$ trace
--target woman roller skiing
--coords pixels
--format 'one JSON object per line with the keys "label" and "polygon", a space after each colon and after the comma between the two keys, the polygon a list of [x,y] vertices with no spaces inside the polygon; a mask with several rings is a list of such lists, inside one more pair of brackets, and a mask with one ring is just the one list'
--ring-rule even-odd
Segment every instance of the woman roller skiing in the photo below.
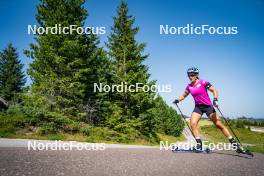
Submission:
{"label": "woman roller skiing", "polygon": [[[236,152],[240,153],[244,153],[242,148],[236,141],[232,136],[229,131],[224,125],[215,110],[213,106],[218,107],[218,93],[214,87],[207,81],[200,79],[199,78],[199,71],[197,68],[193,67],[187,70],[187,75],[191,82],[187,85],[184,93],[177,99],[172,103],[176,104],[183,100],[190,94],[194,97],[195,106],[191,116],[190,124],[192,131],[197,143],[196,147],[193,149],[198,150],[202,150],[202,142],[198,129],[198,123],[201,117],[205,112],[207,116],[209,118],[210,118],[217,128],[221,130],[222,132],[228,139],[233,146],[236,146]],[[209,97],[207,90],[208,90],[213,94],[214,98],[212,103]]]}

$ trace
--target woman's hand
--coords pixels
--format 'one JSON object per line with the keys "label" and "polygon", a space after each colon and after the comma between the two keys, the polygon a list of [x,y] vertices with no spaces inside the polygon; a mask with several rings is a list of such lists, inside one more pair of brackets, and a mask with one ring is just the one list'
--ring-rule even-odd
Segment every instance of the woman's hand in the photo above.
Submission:
{"label": "woman's hand", "polygon": [[180,101],[177,99],[173,101],[174,104],[178,104]]}
{"label": "woman's hand", "polygon": [[215,98],[213,100],[213,105],[216,107],[218,107],[219,103],[218,104],[218,100],[219,99]]}
{"label": "woman's hand", "polygon": [[218,93],[216,89],[212,86],[210,86],[209,89],[210,92],[212,92],[214,97],[213,104],[215,107],[218,107],[219,103],[218,102]]}

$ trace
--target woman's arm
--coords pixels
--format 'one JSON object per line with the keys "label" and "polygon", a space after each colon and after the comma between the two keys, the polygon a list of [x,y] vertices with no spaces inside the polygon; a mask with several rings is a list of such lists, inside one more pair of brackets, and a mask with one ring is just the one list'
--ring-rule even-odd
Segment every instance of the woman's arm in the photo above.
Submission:
{"label": "woman's arm", "polygon": [[218,93],[216,89],[212,86],[211,85],[208,89],[209,91],[213,93],[214,99],[218,99]]}
{"label": "woman's arm", "polygon": [[185,99],[189,94],[189,93],[190,92],[186,91],[178,98],[179,102]]}
{"label": "woman's arm", "polygon": [[177,104],[178,103],[186,98],[189,94],[190,93],[186,90],[179,98],[173,101],[173,103]]}

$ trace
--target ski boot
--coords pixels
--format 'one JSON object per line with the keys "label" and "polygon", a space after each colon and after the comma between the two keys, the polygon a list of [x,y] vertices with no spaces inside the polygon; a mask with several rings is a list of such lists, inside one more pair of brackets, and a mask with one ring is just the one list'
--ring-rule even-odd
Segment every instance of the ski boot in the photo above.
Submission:
{"label": "ski boot", "polygon": [[236,152],[239,153],[249,155],[253,157],[254,156],[253,153],[248,150],[244,150],[235,140],[236,139],[232,138],[228,140],[230,141],[229,142],[235,146],[236,148]]}
{"label": "ski boot", "polygon": [[230,138],[232,139],[229,139],[229,141],[235,148],[236,146],[236,152],[239,153],[243,153],[244,151],[242,147],[238,144],[234,138]]}
{"label": "ski boot", "polygon": [[201,139],[196,139],[197,144],[196,142],[196,144],[197,145],[192,148],[193,152],[198,153],[203,152],[202,142]]}

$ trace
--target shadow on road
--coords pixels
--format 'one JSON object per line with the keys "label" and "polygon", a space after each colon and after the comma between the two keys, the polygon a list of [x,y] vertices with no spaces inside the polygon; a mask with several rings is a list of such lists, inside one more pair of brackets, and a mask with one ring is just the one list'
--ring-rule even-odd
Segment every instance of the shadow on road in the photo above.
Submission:
{"label": "shadow on road", "polygon": [[253,159],[253,157],[241,154],[237,154],[224,152],[218,151],[212,151],[211,153],[219,154],[222,155],[226,155],[239,157],[249,159]]}

